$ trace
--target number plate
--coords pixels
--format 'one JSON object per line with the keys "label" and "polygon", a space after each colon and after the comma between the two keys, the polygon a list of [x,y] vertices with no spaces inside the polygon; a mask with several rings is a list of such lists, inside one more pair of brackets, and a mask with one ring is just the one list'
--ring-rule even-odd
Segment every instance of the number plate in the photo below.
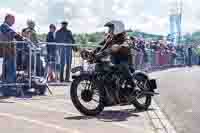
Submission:
{"label": "number plate", "polygon": [[151,89],[157,89],[157,84],[155,79],[151,79],[150,81],[149,79],[149,84]]}

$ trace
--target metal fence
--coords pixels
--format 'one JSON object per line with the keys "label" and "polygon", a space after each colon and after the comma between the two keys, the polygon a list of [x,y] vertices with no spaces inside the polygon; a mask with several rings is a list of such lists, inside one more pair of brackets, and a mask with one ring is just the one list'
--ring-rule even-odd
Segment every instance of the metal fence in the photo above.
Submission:
{"label": "metal fence", "polygon": [[[138,70],[147,71],[152,71],[170,68],[173,67],[183,67],[187,65],[190,57],[188,55],[187,50],[186,48],[181,51],[177,50],[176,52],[164,49],[157,50],[151,49],[145,49],[145,53],[143,50],[139,51],[135,51],[135,53],[136,53],[134,58],[135,62],[134,68]],[[69,68],[69,71],[65,70],[66,74],[68,72],[70,72],[70,68],[71,68],[82,65],[87,67],[89,64],[81,58],[80,54],[80,50],[79,52],[72,52],[72,60],[70,64],[70,67],[69,65],[65,65],[65,69]],[[199,57],[197,54],[193,53],[191,57],[191,60],[193,65],[198,64]],[[65,47],[78,46],[82,49],[84,47],[80,47],[81,45],[66,44]],[[58,54],[56,55],[58,59],[57,62],[55,62],[59,65],[63,63],[58,62],[63,60],[59,60],[60,56],[63,56]],[[60,49],[61,48],[57,47],[57,51],[59,54]],[[90,47],[86,47],[94,50],[94,46]],[[60,79],[58,77],[57,79],[57,83],[60,84],[58,80]],[[60,72],[60,70],[58,68],[56,71]],[[52,81],[51,84],[53,84]],[[64,44],[59,44],[62,45]]]}
{"label": "metal fence", "polygon": [[[31,87],[32,81],[33,83],[33,78],[37,78],[43,82],[46,82],[51,85],[65,85],[66,81],[70,80],[70,69],[73,67],[83,65],[88,65],[80,56],[80,51],[76,52],[73,52],[72,47],[76,46],[80,49],[87,48],[93,49],[98,46],[91,45],[88,47],[83,47],[83,45],[74,44],[70,44],[54,43],[41,42],[35,45],[30,42],[0,42],[0,49],[1,67],[0,71],[1,77],[0,87],[12,86],[21,88],[22,86],[26,86]],[[192,64],[198,64],[199,60],[199,55],[193,54],[190,58],[187,53],[187,48],[182,51],[176,51],[176,54],[172,51],[167,50],[163,49],[158,50],[150,49],[145,49],[145,51],[141,50],[142,51],[135,51],[135,55],[134,57],[135,63],[134,67],[136,69],[148,71],[158,70],[173,67],[180,66],[184,66],[188,64],[188,60],[191,58]],[[53,49],[53,53],[49,53],[49,46]]]}
{"label": "metal fence", "polygon": [[0,57],[1,61],[0,66],[1,73],[0,74],[0,87],[1,89],[4,88],[4,90],[8,90],[8,88],[12,88],[23,95],[23,89],[21,88],[31,88],[33,76],[35,78],[37,78],[36,73],[36,65],[34,65],[36,61],[35,61],[37,53],[41,54],[40,53],[39,46],[38,48],[33,45],[32,43],[28,42],[20,41],[16,42],[12,41],[14,42],[0,42]]}

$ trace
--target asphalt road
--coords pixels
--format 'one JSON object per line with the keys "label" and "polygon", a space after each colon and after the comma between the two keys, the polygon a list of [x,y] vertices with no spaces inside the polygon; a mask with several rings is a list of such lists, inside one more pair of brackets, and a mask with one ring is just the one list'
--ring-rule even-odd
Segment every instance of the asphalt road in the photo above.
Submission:
{"label": "asphalt road", "polygon": [[147,112],[139,112],[135,111],[133,106],[116,107],[112,108],[106,108],[104,112],[100,116],[96,117],[87,117],[80,114],[74,107],[71,102],[69,98],[69,87],[54,87],[52,88],[54,95],[52,96],[44,96],[42,97],[38,96],[31,98],[21,99],[23,98],[18,98],[0,99],[0,130],[6,133],[34,133],[38,132],[45,133],[100,133],[104,132],[127,133],[155,133],[155,131],[148,116]]}
{"label": "asphalt road", "polygon": [[[133,106],[106,108],[104,112],[98,117],[87,117],[80,114],[73,106],[69,97],[69,87],[54,87],[52,88],[54,95],[52,96],[36,97],[24,99],[17,98],[1,99],[0,102],[0,129],[6,133],[33,133],[37,132],[48,133],[95,133],[109,132],[122,133],[120,132],[129,133],[157,133],[147,112],[139,112],[135,111]],[[155,100],[173,125],[178,133],[200,133],[200,105],[199,107],[200,93],[199,87],[200,79],[200,67],[193,67],[191,68],[177,68],[151,74],[150,75],[158,79],[158,84],[160,95],[155,98]],[[169,131],[168,133],[173,133]]]}
{"label": "asphalt road", "polygon": [[157,76],[160,95],[160,96],[156,97],[156,102],[158,103],[162,110],[167,116],[171,122],[175,127],[176,131],[179,133],[199,133],[200,131],[200,103],[199,105],[200,97],[200,67],[194,67],[188,68],[190,67],[186,68],[180,68],[172,69],[168,71],[159,72],[152,74],[155,78]]}

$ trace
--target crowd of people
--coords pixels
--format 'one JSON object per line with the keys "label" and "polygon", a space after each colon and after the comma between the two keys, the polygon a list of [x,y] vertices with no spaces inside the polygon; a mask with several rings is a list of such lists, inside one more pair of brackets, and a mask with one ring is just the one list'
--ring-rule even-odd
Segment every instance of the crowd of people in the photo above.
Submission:
{"label": "crowd of people", "polygon": [[[75,50],[74,47],[63,46],[65,45],[56,46],[55,44],[52,45],[47,45],[48,61],[50,65],[48,66],[50,67],[49,69],[53,79],[60,79],[61,82],[65,81],[69,81],[70,76],[70,72],[72,59],[72,48]],[[69,22],[64,21],[60,24],[62,24],[61,29],[60,29],[56,31],[56,27],[54,24],[50,24],[49,28],[49,32],[47,36],[46,42],[50,42],[51,43],[55,42],[56,43],[60,43],[75,44],[75,40],[74,39],[71,31],[67,29],[68,23]],[[60,68],[59,68],[57,69],[55,62],[56,62],[56,57],[57,57],[56,53],[58,50],[59,48],[60,62]],[[54,73],[52,70],[58,70],[59,69],[60,77],[56,77],[59,75]],[[64,68],[66,67],[67,69]],[[65,72],[65,76],[64,74]]]}
{"label": "crowd of people", "polygon": [[140,49],[140,51],[136,56],[136,68],[141,69],[141,68],[145,68],[148,69],[148,66],[153,67],[157,69],[159,67],[170,67],[180,65],[184,66],[186,65],[190,66],[196,64],[194,65],[199,65],[200,63],[200,55],[198,45],[182,45],[180,44],[175,46],[170,42],[165,41],[161,40],[155,41],[145,41],[142,39],[138,39],[137,43],[137,47],[141,48]]}
{"label": "crowd of people", "polygon": [[[63,21],[61,24],[61,28],[57,30],[57,28],[54,24],[50,24],[48,33],[46,38],[46,42],[48,42],[47,47],[48,57],[47,55],[48,68],[48,72],[50,76],[49,79],[52,80],[69,81],[70,75],[70,70],[72,62],[72,49],[76,51],[77,49],[74,47],[70,47],[62,45],[57,45],[52,43],[61,43],[76,44],[71,31],[67,27],[69,22]],[[192,64],[191,60],[192,56],[192,52],[191,47],[185,46],[183,45],[175,46],[162,40],[160,41],[146,41],[143,39],[137,39],[136,44],[140,51],[137,54],[135,60],[135,67],[139,69],[143,68],[147,68],[150,66],[155,66],[174,65],[176,57],[186,57],[188,64]],[[27,20],[27,27],[23,28],[20,35],[9,27],[14,25],[15,21],[15,17],[9,13],[5,18],[4,23],[0,27],[0,41],[12,41],[15,39],[19,41],[23,40],[23,37],[30,39],[34,44],[38,44],[39,40],[38,41],[37,34],[35,28],[35,22],[31,20]],[[24,52],[27,51],[27,45],[18,43],[17,46],[17,54],[11,54],[11,51],[8,52],[9,56],[4,56],[4,80],[8,82],[16,82],[16,69],[18,69],[18,66],[28,66],[28,59],[24,56]],[[183,60],[179,60],[181,64],[184,64]],[[56,62],[56,61],[60,61],[59,67]],[[36,64],[39,64],[39,59],[38,59]],[[60,54],[59,59],[58,58],[57,54]],[[17,64],[15,59],[17,56]],[[5,52],[0,52],[1,54]],[[39,58],[39,54],[38,57]]]}
{"label": "crowd of people", "polygon": [[[26,69],[28,69],[29,58],[27,52],[28,54],[28,45],[25,43],[17,43],[16,48],[17,49],[15,53],[11,54],[12,49],[7,50],[7,54],[9,54],[9,56],[5,55],[5,46],[9,46],[13,43],[7,43],[6,45],[5,42],[10,42],[15,40],[18,41],[24,41],[24,39],[28,39],[36,45],[39,45],[39,40],[36,33],[35,26],[36,26],[34,21],[30,20],[27,21],[27,27],[22,29],[21,33],[18,33],[11,28],[15,23],[15,18],[16,17],[11,14],[7,14],[5,18],[4,23],[0,25],[0,41],[4,43],[0,45],[1,47],[0,49],[1,57],[3,57],[3,74],[2,79],[7,82],[16,82],[16,70],[21,68]],[[48,63],[48,67],[49,65],[48,72],[54,77],[50,77],[54,79],[56,78],[60,80],[61,82],[70,80],[69,79],[69,71],[71,67],[72,55],[72,47],[62,46],[57,46],[53,44],[52,43],[65,43],[74,44],[75,42],[71,31],[67,29],[68,23],[69,22],[63,21],[61,24],[61,28],[57,30],[56,31],[56,27],[54,24],[50,24],[49,29],[49,31],[46,38],[46,42],[51,43],[52,44],[47,44],[48,58],[47,56]],[[60,60],[60,64],[59,68],[57,68],[56,63],[55,65],[56,60]],[[59,73],[57,74],[53,73],[53,69],[59,69]],[[40,62],[39,55],[37,55],[36,63],[39,64]],[[56,59],[56,54],[59,53],[60,55],[60,59]],[[13,46],[13,51],[15,51],[14,47]],[[36,75],[39,76],[39,73]],[[39,67],[41,66],[36,66]]]}

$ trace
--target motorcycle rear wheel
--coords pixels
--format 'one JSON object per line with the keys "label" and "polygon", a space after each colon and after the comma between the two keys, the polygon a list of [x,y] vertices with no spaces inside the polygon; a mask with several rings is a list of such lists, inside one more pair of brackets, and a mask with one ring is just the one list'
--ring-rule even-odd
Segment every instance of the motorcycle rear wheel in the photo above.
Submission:
{"label": "motorcycle rear wheel", "polygon": [[[135,109],[142,110],[148,110],[149,106],[151,105],[152,97],[153,96],[148,95],[144,95],[146,96],[142,96],[145,98],[144,103],[141,103],[137,97],[132,103],[133,103],[133,105],[137,108]],[[143,87],[139,86],[138,85],[137,83],[136,86],[141,90],[143,90],[144,88],[142,88],[145,86],[145,89],[146,91],[150,91],[150,89],[149,85],[147,85],[148,78],[145,76],[140,75],[141,77],[136,79],[136,82],[141,84]]]}

